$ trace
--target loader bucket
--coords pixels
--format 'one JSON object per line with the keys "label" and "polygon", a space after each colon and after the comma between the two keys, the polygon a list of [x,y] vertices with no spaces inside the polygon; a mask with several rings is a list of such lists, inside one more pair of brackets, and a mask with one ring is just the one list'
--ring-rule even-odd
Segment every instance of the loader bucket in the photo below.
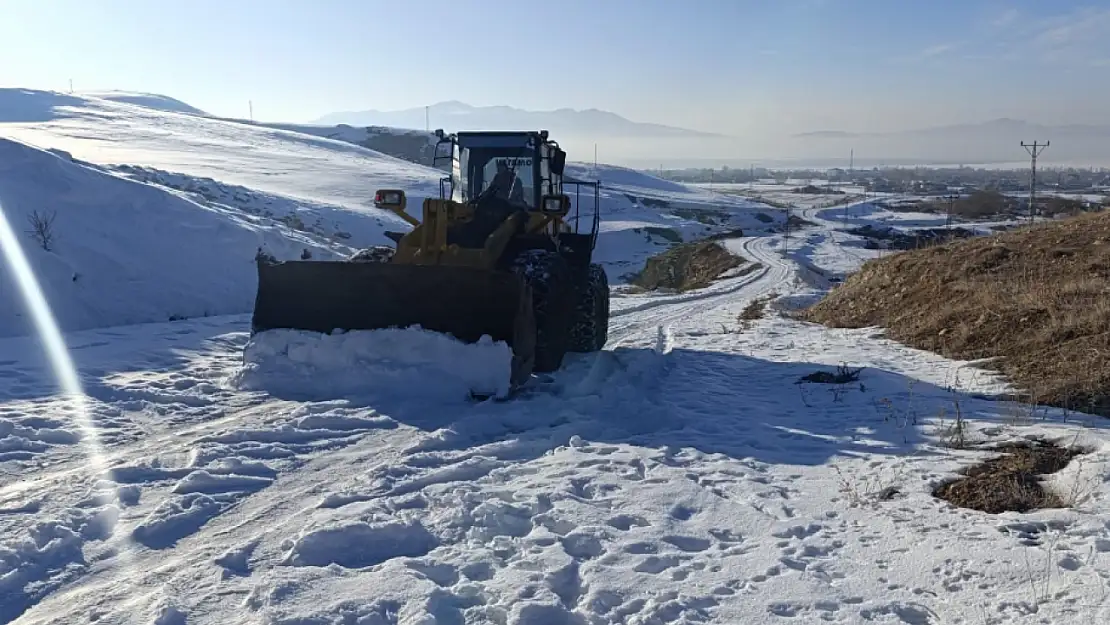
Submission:
{"label": "loader bucket", "polygon": [[507,272],[461,267],[337,261],[299,261],[273,262],[258,260],[258,288],[252,322],[252,333],[273,329],[293,329],[326,333],[336,330],[366,330],[420,326],[424,329],[448,334],[463,342],[474,343],[486,334],[496,341],[505,341],[513,350],[512,385],[519,386],[530,376],[533,367],[535,346],[535,325],[529,289],[520,277]]}

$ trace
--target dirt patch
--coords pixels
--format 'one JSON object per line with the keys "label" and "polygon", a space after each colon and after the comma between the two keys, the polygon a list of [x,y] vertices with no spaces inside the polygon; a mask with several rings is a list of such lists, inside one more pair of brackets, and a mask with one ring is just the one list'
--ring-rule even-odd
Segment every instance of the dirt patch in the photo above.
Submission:
{"label": "dirt patch", "polygon": [[645,268],[631,280],[632,284],[650,290],[665,288],[683,291],[706,287],[725,273],[744,264],[743,259],[731,253],[722,246],[714,242],[701,241],[675,245],[670,249],[647,260]]}
{"label": "dirt patch", "polygon": [[836,372],[824,371],[817,371],[803,376],[798,380],[797,384],[807,383],[828,384],[840,385],[852,383],[858,381],[862,370],[861,368],[853,369],[843,365],[838,367]]}
{"label": "dirt patch", "polygon": [[[741,311],[737,318],[740,331],[748,331],[754,324],[754,322],[766,316],[769,304],[779,297],[778,293],[773,292],[765,296],[754,299]],[[759,267],[754,262],[748,267]]]}
{"label": "dirt patch", "polygon": [[964,477],[944,483],[934,490],[933,495],[957,506],[995,514],[1008,511],[1021,512],[1050,508],[1062,508],[1068,506],[1061,497],[1043,487],[1040,476],[1055,473],[1063,469],[1082,450],[1062,447],[1042,440],[1007,444],[990,449],[1003,454],[960,471]]}
{"label": "dirt patch", "polygon": [[846,193],[843,190],[830,188],[831,187],[819,187],[811,184],[801,187],[795,188],[791,191],[796,194],[830,195],[843,195]]}
{"label": "dirt patch", "polygon": [[740,238],[744,236],[744,230],[738,228],[714,234],[706,238],[703,240],[712,241],[716,241],[735,238]]}
{"label": "dirt patch", "polygon": [[814,223],[794,214],[790,214],[786,221],[786,227],[792,229],[806,227],[815,225]]}
{"label": "dirt patch", "polygon": [[962,360],[993,359],[990,364],[1023,390],[1027,401],[1110,416],[1110,214],[1097,213],[892,255],[865,263],[861,269],[804,314],[804,319],[835,327],[886,327],[889,338]]}
{"label": "dirt patch", "polygon": [[920,229],[904,231],[893,228],[882,228],[870,225],[845,230],[846,233],[867,238],[865,246],[869,249],[883,249],[906,250],[917,249],[941,244],[954,240],[974,237],[978,234],[971,230],[960,228],[942,228]]}
{"label": "dirt patch", "polygon": [[693,220],[706,225],[716,225],[726,223],[730,216],[728,212],[716,209],[684,208],[674,208],[669,211],[674,215],[686,219]]}
{"label": "dirt patch", "polygon": [[746,321],[753,321],[761,319],[765,316],[768,300],[762,298],[758,298],[750,302],[741,312],[738,318],[741,322]]}
{"label": "dirt patch", "polygon": [[655,198],[637,196],[626,193],[624,194],[631,203],[647,207],[658,208],[667,208],[671,205],[667,200]]}

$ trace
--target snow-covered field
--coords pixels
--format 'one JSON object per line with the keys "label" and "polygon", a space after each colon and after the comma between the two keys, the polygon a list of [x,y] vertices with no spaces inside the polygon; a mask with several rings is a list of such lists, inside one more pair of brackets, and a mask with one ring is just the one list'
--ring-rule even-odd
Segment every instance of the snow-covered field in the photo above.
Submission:
{"label": "snow-covered field", "polygon": [[[356,333],[326,342],[289,334],[249,344],[244,315],[81,330],[64,337],[84,392],[83,401],[57,393],[58,379],[35,337],[0,339],[0,623],[273,624],[441,624],[886,623],[911,625],[1105,622],[1110,614],[1110,504],[1105,487],[1110,445],[1103,420],[1025,408],[992,399],[1006,384],[978,368],[885,341],[873,330],[831,330],[792,320],[781,311],[818,296],[801,262],[850,272],[854,248],[832,230],[839,213],[799,210],[815,226],[791,233],[793,254],[782,256],[783,235],[761,232],[724,242],[761,268],[685,295],[615,297],[609,345],[600,354],[569,357],[565,368],[510,401],[473,402],[458,389],[485,380],[458,359],[480,358],[492,371],[506,364],[497,345],[456,346],[416,332]],[[303,197],[316,210],[369,210],[353,199],[359,179],[315,195],[289,178],[271,181],[250,162],[251,147],[227,145],[208,153],[194,134],[153,150],[118,139],[118,162],[76,139],[61,120],[17,126],[43,147],[80,148],[108,172],[58,159],[57,170],[149,189],[182,203],[177,232],[238,194],[256,206]],[[1000,441],[1043,435],[1091,450],[1049,481],[1072,505],[1066,509],[993,515],[953,507],[931,496],[931,489],[986,453],[944,445],[958,413],[970,439]],[[612,263],[651,248],[620,241],[640,228],[672,226],[686,238],[704,231],[704,221],[665,216],[676,207],[728,208],[742,222],[758,210],[738,199],[716,204],[699,191],[612,171],[607,193]],[[230,185],[197,202],[184,191],[123,179],[134,174],[108,167],[125,163]],[[802,376],[842,365],[864,368],[857,383],[797,384]],[[763,318],[738,319],[753,300],[779,295]],[[111,127],[118,131],[146,114],[118,109]],[[213,217],[218,224],[247,223],[242,210]],[[44,282],[57,281],[43,256],[34,267]],[[80,304],[48,293],[59,315]],[[43,178],[30,187],[67,188],[64,178]],[[438,374],[421,377],[407,368],[431,364]],[[95,235],[124,250],[124,236]],[[192,146],[169,163],[172,145]],[[206,254],[233,254],[208,242]]]}
{"label": "snow-covered field", "polygon": [[[249,312],[255,289],[254,256],[260,246],[279,258],[297,258],[306,250],[315,258],[345,255],[365,246],[389,243],[384,231],[408,231],[409,225],[395,214],[372,207],[375,189],[402,188],[409,194],[409,213],[419,216],[422,199],[438,192],[442,172],[339,140],[268,126],[209,117],[179,101],[157,95],[110,92],[99,97],[0,88],[0,204],[24,244],[32,267],[56,306],[62,327],[73,329]],[[772,229],[783,214],[740,198],[714,198],[711,194],[622,168],[569,165],[568,174],[601,181],[602,242],[597,256],[616,283],[674,240],[738,228],[753,231]],[[0,289],[0,336],[14,336],[30,329],[12,287]],[[53,242],[48,251],[28,233],[34,219],[53,217]],[[588,222],[593,210],[592,196],[583,190],[582,203]]]}
{"label": "snow-covered field", "polygon": [[[61,324],[69,330],[241,312],[253,306],[254,255],[261,246],[280,258],[298,258],[306,249],[319,258],[336,257],[342,247],[294,229],[281,222],[256,217],[221,205],[202,206],[156,188],[71,162],[67,155],[48,152],[0,137],[0,205],[9,228],[15,232]],[[0,272],[0,336],[20,335],[32,331],[11,271]]]}

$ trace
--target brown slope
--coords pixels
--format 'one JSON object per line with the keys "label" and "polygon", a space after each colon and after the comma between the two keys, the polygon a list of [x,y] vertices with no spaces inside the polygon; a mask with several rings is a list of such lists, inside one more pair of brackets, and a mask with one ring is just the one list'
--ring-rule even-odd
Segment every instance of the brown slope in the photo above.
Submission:
{"label": "brown slope", "polygon": [[884,326],[890,338],[956,359],[998,358],[994,365],[1038,402],[1110,416],[1110,214],[1098,212],[987,237],[965,240],[870,261],[857,273],[804,314],[808,320],[836,327]]}

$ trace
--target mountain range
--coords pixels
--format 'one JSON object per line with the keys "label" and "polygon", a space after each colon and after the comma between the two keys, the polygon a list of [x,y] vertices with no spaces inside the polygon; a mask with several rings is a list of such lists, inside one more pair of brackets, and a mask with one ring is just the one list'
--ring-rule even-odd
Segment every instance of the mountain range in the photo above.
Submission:
{"label": "mountain range", "polygon": [[448,101],[429,106],[390,111],[368,110],[330,113],[310,122],[318,125],[387,126],[401,128],[424,129],[427,123],[431,129],[441,128],[449,132],[464,130],[517,130],[548,129],[556,139],[561,136],[588,137],[684,138],[708,138],[720,135],[660,124],[636,122],[611,112],[595,109],[578,110],[567,108],[545,111],[526,110],[507,106],[473,106],[459,101]]}
{"label": "mountain range", "polygon": [[1020,137],[1030,142],[1039,137],[1041,141],[1053,137],[1073,137],[1110,136],[1110,125],[1075,124],[1059,125],[1047,125],[1009,118],[1000,118],[985,122],[948,125],[882,133],[874,132],[852,132],[836,130],[821,130],[796,134],[794,138],[831,139],[917,137],[957,138],[975,136],[993,136]]}
{"label": "mountain range", "polygon": [[920,162],[955,162],[972,163],[1028,162],[1028,154],[1021,143],[1051,143],[1044,153],[1044,165],[1104,166],[1110,163],[1110,125],[1086,124],[1047,125],[1011,118],[1000,118],[984,122],[946,125],[891,132],[853,132],[837,130],[821,130],[792,135],[791,140],[795,153],[813,156],[825,156],[836,153],[846,154],[853,149],[858,160],[863,155],[916,159]]}

